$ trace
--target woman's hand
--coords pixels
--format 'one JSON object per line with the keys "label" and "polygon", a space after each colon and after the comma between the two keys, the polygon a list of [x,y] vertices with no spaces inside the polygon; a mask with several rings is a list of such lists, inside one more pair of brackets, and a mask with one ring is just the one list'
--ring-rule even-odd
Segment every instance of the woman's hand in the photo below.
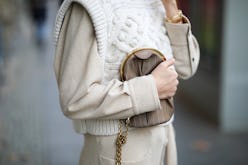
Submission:
{"label": "woman's hand", "polygon": [[165,99],[174,96],[177,90],[177,86],[179,83],[178,79],[178,75],[176,71],[170,68],[175,62],[174,58],[170,60],[167,60],[161,63],[153,70],[151,74],[155,80],[158,93],[160,99]]}
{"label": "woman's hand", "polygon": [[174,16],[178,14],[178,8],[177,1],[175,0],[161,0],[166,11],[166,15],[168,18],[172,18]]}

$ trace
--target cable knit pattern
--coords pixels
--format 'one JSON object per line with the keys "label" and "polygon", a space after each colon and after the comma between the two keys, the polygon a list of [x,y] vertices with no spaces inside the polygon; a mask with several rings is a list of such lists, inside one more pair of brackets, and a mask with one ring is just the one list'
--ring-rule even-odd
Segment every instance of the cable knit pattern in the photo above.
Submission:
{"label": "cable knit pattern", "polygon": [[165,12],[161,0],[102,0],[101,3],[107,20],[107,36],[108,38],[106,47],[105,60],[105,72],[103,83],[107,83],[111,80],[115,78],[119,78],[119,67],[121,62],[126,55],[128,53],[138,48],[144,47],[148,47],[157,49],[161,51],[166,57],[168,59],[172,58],[172,51],[170,46],[170,42],[166,34],[166,30],[164,25],[164,21]]}
{"label": "cable knit pattern", "polygon": [[[160,50],[166,57],[168,59],[172,58],[172,52],[169,39],[166,32],[164,21],[165,12],[160,0],[65,0],[60,9],[57,16],[54,34],[55,46],[57,42],[65,14],[72,2],[76,2],[82,5],[88,12],[92,20],[96,35],[99,55],[101,56],[104,61],[104,73],[103,84],[107,84],[111,80],[116,78],[119,79],[119,70],[120,64],[126,54],[137,48],[148,47]],[[74,128],[79,133],[88,133],[96,135],[109,135],[118,133],[118,120],[74,120]],[[172,122],[172,119],[168,124]]]}
{"label": "cable knit pattern", "polygon": [[159,50],[166,55],[167,59],[172,57],[172,53],[169,40],[166,34],[166,30],[164,25],[163,18],[165,16],[165,12],[160,0],[65,0],[60,8],[56,18],[54,33],[54,37],[55,45],[57,44],[59,34],[63,21],[65,14],[72,2],[76,2],[84,6],[84,7],[88,12],[92,19],[96,34],[98,44],[99,54],[101,57],[105,57],[105,53],[109,55],[106,61],[108,63],[112,63],[118,61],[119,64],[126,54],[136,48],[145,47],[151,47]]}

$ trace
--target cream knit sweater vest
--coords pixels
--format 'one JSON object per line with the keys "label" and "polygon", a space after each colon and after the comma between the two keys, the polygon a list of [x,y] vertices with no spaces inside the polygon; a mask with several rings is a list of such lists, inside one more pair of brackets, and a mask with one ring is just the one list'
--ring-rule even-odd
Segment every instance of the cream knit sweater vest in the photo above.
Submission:
{"label": "cream knit sweater vest", "polygon": [[[164,24],[164,20],[165,12],[161,2],[161,0],[65,0],[60,9],[57,16],[55,26],[55,45],[57,43],[60,31],[65,14],[72,2],[76,2],[82,5],[88,12],[92,20],[96,35],[99,55],[104,61],[104,78],[102,83],[105,84],[115,78],[119,78],[119,68],[121,62],[127,53],[137,48],[146,47],[154,48],[160,50],[169,60],[172,56],[172,51],[170,46],[170,42],[166,34],[166,30]],[[73,121],[76,132],[81,133],[88,133],[96,135],[110,135],[118,133],[118,120],[75,120]]]}

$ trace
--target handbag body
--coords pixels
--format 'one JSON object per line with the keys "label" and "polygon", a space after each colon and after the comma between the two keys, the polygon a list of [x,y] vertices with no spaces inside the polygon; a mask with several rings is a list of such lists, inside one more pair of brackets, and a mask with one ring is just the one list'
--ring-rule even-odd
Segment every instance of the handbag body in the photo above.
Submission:
{"label": "handbag body", "polygon": [[[120,72],[120,76],[122,81],[125,81],[131,79],[135,77],[147,75],[151,73],[156,67],[156,66],[162,62],[166,59],[163,54],[159,51],[155,49],[147,48],[141,48],[143,49],[139,49],[135,50],[129,54],[127,56],[123,61],[121,65]],[[160,101],[161,105],[161,109],[157,109],[154,111],[148,112],[130,117],[130,121],[129,126],[134,127],[147,127],[157,125],[168,122],[171,118],[174,112],[174,104],[172,96],[171,98],[167,99],[161,99]]]}

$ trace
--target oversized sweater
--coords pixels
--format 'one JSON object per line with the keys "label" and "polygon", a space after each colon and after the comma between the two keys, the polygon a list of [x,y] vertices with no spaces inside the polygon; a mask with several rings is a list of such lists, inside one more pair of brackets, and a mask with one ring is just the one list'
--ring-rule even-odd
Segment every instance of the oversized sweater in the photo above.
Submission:
{"label": "oversized sweater", "polygon": [[[196,71],[199,60],[199,48],[197,42],[191,32],[189,21],[185,18],[187,23],[179,25],[175,24],[163,23],[165,12],[163,8],[155,9],[163,4],[158,0],[145,1],[143,0],[129,1],[125,1],[126,5],[118,6],[118,3],[109,3],[111,2],[119,2],[115,0],[102,1],[98,0],[91,1],[83,0],[67,0],[63,4],[57,16],[55,32],[56,53],[54,61],[54,68],[58,85],[61,109],[66,116],[73,120],[75,130],[79,133],[88,133],[96,135],[110,135],[118,133],[118,119],[124,119],[139,114],[155,110],[160,108],[160,102],[154,79],[151,75],[139,77],[123,82],[119,81],[119,71],[120,63],[128,52],[136,48],[145,47],[150,47],[158,49],[164,53],[170,59],[173,55],[176,60],[175,68],[181,78],[186,79],[192,76]],[[145,19],[137,24],[139,20],[140,15],[148,11],[158,17],[154,24]],[[132,19],[130,23],[123,12],[128,12],[130,8],[130,13],[134,9],[140,12],[128,14]],[[110,8],[115,8],[114,12],[118,12],[117,20],[109,14]],[[145,31],[137,28],[139,24],[149,29]],[[129,33],[137,33],[139,33],[134,40]]]}

